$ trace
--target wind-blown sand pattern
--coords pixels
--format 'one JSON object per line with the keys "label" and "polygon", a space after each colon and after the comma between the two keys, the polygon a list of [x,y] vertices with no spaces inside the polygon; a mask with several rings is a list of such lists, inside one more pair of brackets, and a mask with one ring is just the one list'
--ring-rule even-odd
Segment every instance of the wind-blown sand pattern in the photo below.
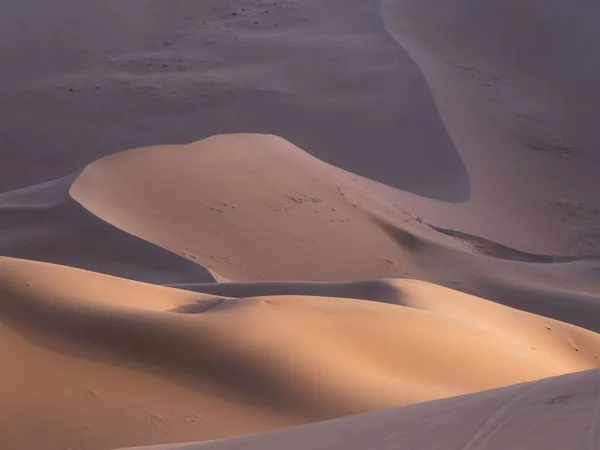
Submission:
{"label": "wind-blown sand pattern", "polygon": [[20,450],[199,449],[541,449],[597,448],[599,444],[600,273],[599,130],[597,7],[591,2],[392,0],[243,0],[91,2],[8,0],[0,8],[0,448]]}

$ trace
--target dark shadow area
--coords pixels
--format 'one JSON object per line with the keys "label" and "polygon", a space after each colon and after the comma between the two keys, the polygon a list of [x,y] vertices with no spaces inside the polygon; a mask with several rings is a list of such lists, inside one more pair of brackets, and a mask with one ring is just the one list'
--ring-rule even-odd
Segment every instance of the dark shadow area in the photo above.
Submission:
{"label": "dark shadow area", "polygon": [[68,196],[70,182],[69,178],[0,195],[0,255],[64,265],[134,280],[157,284],[193,282],[215,282],[211,273],[200,265],[127,233],[96,217]]}
{"label": "dark shadow area", "polygon": [[194,303],[183,305],[168,311],[169,312],[184,314],[201,314],[213,309],[223,303],[224,299],[212,299],[210,300],[201,300]]}

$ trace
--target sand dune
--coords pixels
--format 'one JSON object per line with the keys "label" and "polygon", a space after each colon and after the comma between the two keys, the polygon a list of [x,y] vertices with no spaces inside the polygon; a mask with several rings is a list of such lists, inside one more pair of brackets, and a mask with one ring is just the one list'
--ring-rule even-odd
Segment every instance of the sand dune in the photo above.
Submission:
{"label": "sand dune", "polygon": [[215,441],[163,446],[144,447],[144,450],[201,450],[242,449],[246,450],[297,449],[324,450],[334,448],[343,448],[348,450],[402,448],[421,450],[440,448],[451,450],[478,449],[503,450],[508,448],[517,450],[536,449],[594,448],[598,439],[598,395],[599,383],[598,370],[578,373],[471,395],[435,401],[388,411],[371,413],[263,434]]}
{"label": "sand dune", "polygon": [[424,226],[392,205],[382,204],[357,184],[351,175],[316,159],[279,137],[248,134],[218,136],[186,146],[174,147],[154,147],[123,152],[103,158],[89,165],[73,183],[69,194],[95,215],[125,231],[195,260],[230,280],[283,279],[309,280],[354,279],[375,276],[410,273],[412,267],[404,251],[382,231],[372,216],[382,220],[391,214],[402,217],[403,222],[416,233],[428,233]]}
{"label": "sand dune", "polygon": [[[352,175],[316,159],[279,137],[247,134],[215,137],[186,146],[154,147],[126,151],[100,159],[71,177],[2,195],[6,231],[17,252],[31,252],[31,240],[40,239],[43,257],[117,270],[113,261],[124,261],[129,274],[149,278],[156,284],[146,284],[56,265],[7,258],[0,260],[3,354],[20,356],[5,378],[7,404],[0,412],[5,420],[6,445],[96,449],[221,438],[432,400],[598,367],[598,334],[567,322],[598,331],[598,259],[529,254],[476,236],[430,226],[389,200],[365,189]],[[349,280],[371,276],[417,276],[473,292],[481,292],[494,301],[547,316],[537,316],[450,289],[420,281],[392,279],[344,283],[275,282],[249,283],[206,283],[204,266],[222,280],[272,279]],[[28,216],[36,226],[39,212],[49,220],[45,229],[70,237],[62,242],[25,227]],[[197,268],[171,280],[159,265],[169,267],[175,276],[182,274],[166,257]],[[48,423],[33,437],[23,423]],[[32,390],[36,373],[44,373],[44,382]],[[85,248],[97,251],[80,260],[74,259]],[[99,247],[90,247],[90,236],[103,237]],[[150,271],[157,265],[162,281]]]}
{"label": "sand dune", "polygon": [[[0,262],[3,353],[17,355],[3,381],[7,400],[1,408],[4,442],[47,448],[101,448],[211,438],[278,427],[451,396],[596,367],[600,335],[571,325],[514,310],[468,295],[419,281],[396,280],[339,286],[340,295],[347,298],[315,296],[277,295],[233,299],[135,282],[55,265],[3,258]],[[43,431],[32,436],[25,423],[45,423]],[[389,292],[395,292],[396,304],[380,303],[389,299]],[[43,383],[34,383],[32,377],[43,372]],[[357,299],[347,297],[354,286]]]}
{"label": "sand dune", "polygon": [[[0,134],[4,162],[0,174],[1,191],[61,177],[110,152],[148,145],[189,142],[220,133],[254,132],[279,134],[322,160],[406,192],[365,181],[435,226],[466,232],[530,252],[580,255],[598,251],[597,156],[594,150],[597,137],[595,30],[589,18],[595,16],[597,5],[513,0],[500,6],[489,0],[457,2],[400,0],[280,2],[276,5],[258,0],[179,2],[177,8],[163,1],[133,2],[119,8],[97,0],[84,9],[71,0],[61,0],[51,12],[37,0],[10,1],[0,6],[0,54],[8,61],[0,79],[0,96],[4,121]],[[112,27],[110,38],[96,22],[100,17]],[[490,33],[503,27],[514,28],[517,33]]]}
{"label": "sand dune", "polygon": [[598,6],[593,2],[523,0],[277,0],[131,0],[127,2],[8,0],[0,2],[0,356],[0,449],[101,450],[139,446],[149,449],[352,449],[356,448],[565,449],[598,447],[598,371],[600,364],[600,246],[599,161]]}
{"label": "sand dune", "polygon": [[[81,172],[65,179],[0,195],[0,220],[3,225],[2,250],[5,255],[70,265],[134,279],[163,284],[194,284],[217,280],[357,280],[375,277],[410,277],[431,281],[518,308],[599,331],[593,315],[600,311],[598,272],[600,268],[598,259],[531,254],[464,233],[432,227],[397,204],[366,189],[350,174],[317,160],[279,137],[252,134],[215,137],[186,146],[157,147],[126,151],[94,162]],[[69,198],[68,191],[96,216],[90,214]]]}
{"label": "sand dune", "polygon": [[[4,126],[0,130],[0,141],[10,143],[2,150],[7,163],[0,171],[0,191],[35,184],[65,175],[102,156],[123,149],[160,144],[185,143],[222,133],[255,132],[280,134],[307,151],[335,165],[385,183],[445,201],[461,201],[469,197],[469,180],[460,158],[441,121],[426,84],[417,66],[384,30],[378,13],[380,0],[284,0],[178,1],[177,6],[163,0],[131,1],[118,7],[101,0],[92,0],[86,9],[73,0],[58,0],[51,11],[37,0],[8,0],[0,8],[0,55],[10,58],[10,69],[0,75],[0,113],[6,111]],[[28,161],[39,158],[44,163],[32,165]],[[106,26],[113,30],[107,37]]]}
{"label": "sand dune", "polygon": [[70,194],[94,214],[121,229],[193,260],[231,281],[275,280],[354,280],[375,277],[413,277],[474,293],[488,299],[599,331],[590,313],[600,312],[600,282],[597,276],[600,262],[597,258],[562,257],[558,255],[531,254],[463,233],[431,227],[395,203],[366,189],[350,174],[322,162],[282,139],[272,136],[246,134],[215,137],[185,146],[155,147],[126,151],[98,160],[87,167],[72,184]]}
{"label": "sand dune", "polygon": [[162,283],[209,282],[215,278],[204,268],[150,243],[126,234],[94,216],[70,198],[69,189],[78,174],[42,184],[0,194],[0,255],[9,256],[61,264],[147,282]]}
{"label": "sand dune", "polygon": [[[489,0],[447,2],[443,0],[382,0],[382,8],[385,27],[418,65],[429,86],[445,126],[467,169],[471,185],[471,197],[468,203],[457,208],[450,205],[426,205],[416,200],[411,211],[440,226],[463,231],[531,251],[581,254],[599,251],[598,228],[598,153],[596,149],[599,136],[596,124],[600,93],[595,82],[600,74],[600,65],[595,57],[599,31],[591,18],[597,16],[600,7],[592,2],[528,1],[511,0],[500,3]],[[511,29],[510,34],[499,30]]]}

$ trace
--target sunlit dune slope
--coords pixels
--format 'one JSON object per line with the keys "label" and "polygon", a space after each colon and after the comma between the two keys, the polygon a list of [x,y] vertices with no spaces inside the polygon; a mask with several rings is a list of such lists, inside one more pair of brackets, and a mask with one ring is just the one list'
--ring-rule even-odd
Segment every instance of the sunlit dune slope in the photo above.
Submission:
{"label": "sunlit dune slope", "polygon": [[73,197],[94,214],[123,230],[195,260],[211,270],[231,280],[280,279],[326,280],[367,278],[385,275],[403,275],[412,269],[408,257],[382,229],[375,217],[384,218],[394,214],[402,224],[410,222],[424,233],[424,227],[398,208],[382,202],[355,183],[352,176],[311,156],[283,139],[275,136],[248,134],[217,136],[185,146],[165,146],[130,150],[103,158],[89,165],[73,183],[70,192]]}
{"label": "sunlit dune slope", "polygon": [[[296,424],[456,395],[596,367],[600,335],[574,326],[522,312],[458,292],[419,281],[391,280],[367,283],[351,299],[348,285],[324,296],[278,295],[235,299],[149,285],[49,264],[5,258],[0,260],[1,352],[14,363],[2,375],[2,433],[6,447],[16,442],[44,448],[105,448],[220,437]],[[395,304],[381,303],[382,295],[395,294]],[[41,431],[30,434],[32,423]]]}

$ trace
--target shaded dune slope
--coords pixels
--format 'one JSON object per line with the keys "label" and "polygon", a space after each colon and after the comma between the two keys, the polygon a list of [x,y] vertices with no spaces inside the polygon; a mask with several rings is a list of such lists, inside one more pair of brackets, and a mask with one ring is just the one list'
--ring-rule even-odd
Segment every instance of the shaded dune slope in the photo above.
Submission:
{"label": "shaded dune slope", "polygon": [[206,282],[214,281],[213,276],[201,266],[152,244],[125,233],[93,215],[71,199],[68,193],[72,182],[78,177],[76,175],[34,186],[0,194],[0,255],[9,256],[61,264],[137,280],[157,283]]}
{"label": "shaded dune slope", "polygon": [[[593,314],[600,313],[598,294],[600,265],[597,259],[526,253],[473,235],[431,226],[393,202],[368,190],[350,174],[317,160],[279,137],[260,135],[230,135],[214,137],[188,146],[157,147],[127,151],[97,161],[71,177],[0,195],[1,250],[4,255],[58,263],[158,284],[183,285],[188,289],[221,289],[200,283],[218,281],[295,280],[357,280],[375,277],[410,277],[430,281],[531,312],[599,331]],[[288,287],[280,284],[260,295],[288,294]],[[90,210],[92,215],[70,198],[68,192]]]}
{"label": "shaded dune slope", "polygon": [[[389,301],[389,292],[396,291],[396,304],[337,297],[305,296],[292,294],[233,299],[135,282],[56,265],[6,258],[0,259],[1,352],[21,355],[3,376],[7,402],[0,408],[7,442],[23,442],[52,449],[65,445],[99,448],[210,438],[324,419],[466,393],[598,366],[599,335],[561,322],[513,310],[479,298],[423,282],[406,280],[388,280],[384,291],[378,282],[365,283],[355,297]],[[33,437],[21,424],[41,421],[52,425]],[[27,383],[35,373],[46,373],[43,383]],[[339,285],[340,296],[349,296],[353,285]],[[252,294],[253,287],[239,286]],[[225,425],[223,413],[231,417]],[[61,414],[55,414],[58,400]]]}
{"label": "shaded dune slope", "polygon": [[490,391],[415,405],[393,410],[365,414],[263,434],[239,437],[217,441],[145,447],[144,450],[259,450],[324,450],[334,448],[343,448],[349,450],[403,448],[414,450],[428,450],[435,448],[458,450],[483,448],[491,450],[535,450],[577,448],[593,448],[598,438],[600,381],[598,370],[566,375]]}
{"label": "shaded dune slope", "polygon": [[383,0],[382,8],[385,27],[418,65],[429,85],[445,126],[467,168],[471,182],[472,195],[469,202],[456,208],[451,205],[436,205],[416,201],[414,210],[439,226],[478,235],[531,251],[549,253],[587,254],[599,252],[600,205],[596,193],[600,187],[596,171],[599,160],[596,148],[599,137],[597,123],[600,93],[596,81],[600,71],[597,57],[598,30],[593,21],[600,11],[595,2],[525,1],[511,0],[499,3],[492,0],[447,2],[440,0]]}

